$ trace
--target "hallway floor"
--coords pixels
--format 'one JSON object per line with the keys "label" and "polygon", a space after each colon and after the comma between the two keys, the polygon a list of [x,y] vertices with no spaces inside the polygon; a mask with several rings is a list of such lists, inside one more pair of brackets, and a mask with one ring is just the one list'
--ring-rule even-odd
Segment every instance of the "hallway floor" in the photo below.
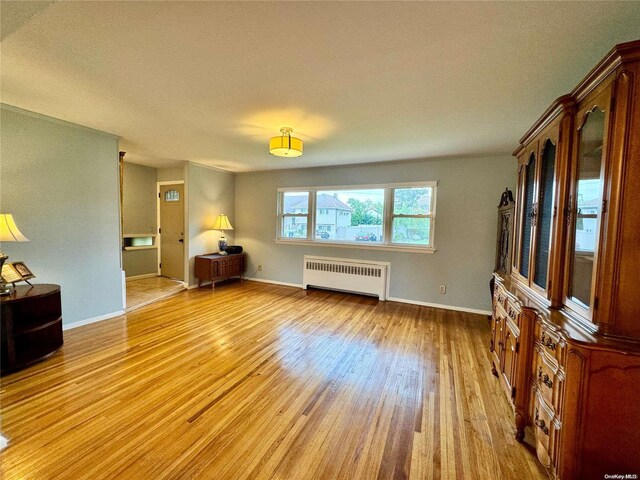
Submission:
{"label": "hallway floor", "polygon": [[125,312],[128,312],[170,296],[184,289],[185,288],[183,282],[165,277],[159,276],[155,277],[127,280],[126,285],[126,295],[127,299]]}

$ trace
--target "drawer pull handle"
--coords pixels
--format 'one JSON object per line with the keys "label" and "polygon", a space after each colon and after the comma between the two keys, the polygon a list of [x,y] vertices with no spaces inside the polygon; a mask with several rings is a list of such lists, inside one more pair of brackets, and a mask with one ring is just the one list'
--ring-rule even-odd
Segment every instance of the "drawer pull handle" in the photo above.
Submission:
{"label": "drawer pull handle", "polygon": [[547,426],[546,425],[544,420],[539,419],[538,413],[538,409],[536,409],[536,414],[534,422],[537,427],[546,435],[548,436],[549,434],[549,430]]}
{"label": "drawer pull handle", "polygon": [[545,336],[543,332],[541,339],[541,343],[546,347],[553,351],[555,351],[556,347],[556,343],[549,337]]}
{"label": "drawer pull handle", "polygon": [[543,374],[542,371],[542,367],[539,368],[538,378],[541,383],[545,384],[548,388],[552,388],[553,384],[547,373]]}
{"label": "drawer pull handle", "polygon": [[510,307],[508,313],[509,317],[513,319],[515,319],[517,315],[515,311]]}
{"label": "drawer pull handle", "polygon": [[547,428],[544,420],[536,420],[535,423],[538,428],[546,435],[548,436],[549,434],[548,426]]}

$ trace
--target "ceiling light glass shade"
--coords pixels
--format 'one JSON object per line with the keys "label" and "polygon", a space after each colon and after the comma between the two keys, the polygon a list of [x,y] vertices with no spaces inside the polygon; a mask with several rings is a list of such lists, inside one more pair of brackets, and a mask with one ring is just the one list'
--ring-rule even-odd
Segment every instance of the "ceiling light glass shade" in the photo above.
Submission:
{"label": "ceiling light glass shade", "polygon": [[303,142],[298,138],[291,136],[292,129],[285,127],[281,129],[282,136],[272,137],[269,142],[269,153],[276,156],[283,157],[300,157],[303,153]]}
{"label": "ceiling light glass shade", "polygon": [[0,214],[0,242],[24,242],[29,241],[20,231],[16,225],[14,220],[12,214]]}

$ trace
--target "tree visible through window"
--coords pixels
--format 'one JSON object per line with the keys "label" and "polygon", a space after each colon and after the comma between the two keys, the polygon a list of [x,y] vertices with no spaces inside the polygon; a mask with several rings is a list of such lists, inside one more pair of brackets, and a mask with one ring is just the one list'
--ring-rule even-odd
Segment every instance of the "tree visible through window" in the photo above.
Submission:
{"label": "tree visible through window", "polygon": [[430,235],[432,215],[431,210],[431,202],[432,188],[427,188],[417,187],[415,188],[398,188],[394,189],[392,222],[392,243],[399,243],[421,245],[431,245]]}
{"label": "tree visible through window", "polygon": [[368,186],[345,188],[336,187],[329,189],[309,188],[302,191],[279,189],[279,216],[278,239],[283,240],[302,240],[327,243],[348,243],[365,246],[392,246],[433,249],[433,235],[435,215],[435,196],[436,182],[424,182],[419,183],[378,186]]}
{"label": "tree visible through window", "polygon": [[316,230],[321,232],[315,235],[315,240],[347,242],[373,242],[381,244],[384,234],[382,221],[383,217],[384,189],[370,189],[365,190],[357,189],[318,190],[315,195],[316,205]]}

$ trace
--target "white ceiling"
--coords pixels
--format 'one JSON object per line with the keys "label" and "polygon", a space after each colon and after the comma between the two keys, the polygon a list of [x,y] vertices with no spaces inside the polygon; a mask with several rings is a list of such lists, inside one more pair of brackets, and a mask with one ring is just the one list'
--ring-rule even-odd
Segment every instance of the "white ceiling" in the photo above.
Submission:
{"label": "white ceiling", "polygon": [[[137,2],[2,2],[1,99],[6,103],[118,135],[129,161],[163,167],[186,159],[232,171],[246,171],[438,157],[508,154],[517,146],[518,139],[555,97],[568,92],[614,44],[640,38],[640,2]],[[305,142],[305,154],[297,159],[281,159],[267,154],[268,138],[278,134],[280,126],[291,126]]]}

